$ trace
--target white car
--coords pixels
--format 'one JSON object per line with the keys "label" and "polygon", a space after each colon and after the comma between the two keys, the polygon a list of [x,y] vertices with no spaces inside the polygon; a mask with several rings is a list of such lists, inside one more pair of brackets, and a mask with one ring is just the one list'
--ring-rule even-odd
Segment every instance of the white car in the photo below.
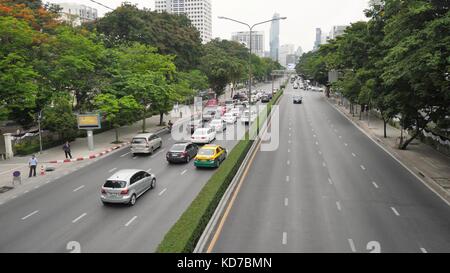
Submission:
{"label": "white car", "polygon": [[249,123],[253,123],[257,116],[257,115],[256,111],[252,110],[245,110],[241,118],[241,122],[246,124]]}
{"label": "white car", "polygon": [[199,128],[198,130],[197,128],[191,138],[191,142],[195,144],[207,144],[212,142],[216,137],[216,130],[212,128]]}
{"label": "white car", "polygon": [[216,132],[222,132],[226,130],[227,128],[227,124],[224,120],[220,119],[215,119],[210,122],[209,127],[215,129]]}
{"label": "white car", "polygon": [[234,108],[230,111],[230,115],[231,114],[237,118],[239,118],[241,114],[240,109],[238,108]]}
{"label": "white car", "polygon": [[222,118],[225,122],[229,124],[233,124],[237,122],[237,120],[236,116],[235,116],[231,113],[226,113]]}
{"label": "white car", "polygon": [[139,134],[134,137],[133,138],[131,144],[131,151],[133,155],[138,154],[153,154],[153,152],[157,149],[162,147],[162,139],[158,135],[149,133],[144,133],[146,134]]}

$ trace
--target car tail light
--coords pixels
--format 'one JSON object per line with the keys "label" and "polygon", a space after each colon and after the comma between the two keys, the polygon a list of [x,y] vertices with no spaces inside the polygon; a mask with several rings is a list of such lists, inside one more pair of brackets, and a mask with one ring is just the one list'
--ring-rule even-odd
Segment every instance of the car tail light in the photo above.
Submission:
{"label": "car tail light", "polygon": [[127,195],[129,192],[128,188],[127,190],[122,190],[120,194],[123,195]]}
{"label": "car tail light", "polygon": [[105,189],[101,189],[101,193],[104,194],[106,194],[106,190]]}
{"label": "car tail light", "polygon": [[182,154],[185,158],[188,154],[185,150]]}
{"label": "car tail light", "polygon": [[206,137],[201,137],[201,139],[206,139]]}

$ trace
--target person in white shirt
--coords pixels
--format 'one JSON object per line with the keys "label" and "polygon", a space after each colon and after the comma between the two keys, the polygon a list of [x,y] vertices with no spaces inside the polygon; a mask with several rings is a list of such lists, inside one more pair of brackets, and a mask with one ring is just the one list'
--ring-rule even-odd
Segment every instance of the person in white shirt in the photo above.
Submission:
{"label": "person in white shirt", "polygon": [[36,159],[35,155],[31,155],[33,156],[30,158],[28,162],[30,170],[29,173],[29,177],[32,177],[32,173],[35,178],[36,176],[36,170],[38,162],[37,157]]}

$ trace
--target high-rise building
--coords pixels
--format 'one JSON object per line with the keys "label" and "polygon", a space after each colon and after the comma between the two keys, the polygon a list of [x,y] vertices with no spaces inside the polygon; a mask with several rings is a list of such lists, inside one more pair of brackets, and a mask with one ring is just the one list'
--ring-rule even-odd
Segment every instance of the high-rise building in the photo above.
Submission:
{"label": "high-rise building", "polygon": [[288,63],[287,60],[287,56],[290,55],[294,55],[295,51],[295,45],[291,44],[281,45],[279,52],[279,61],[282,66],[286,67]]}
{"label": "high-rise building", "polygon": [[301,46],[300,45],[295,53],[298,57],[301,57],[303,54],[303,50]]}
{"label": "high-rise building", "polygon": [[322,32],[321,28],[316,28],[316,37],[314,45],[313,50],[317,50],[320,46],[322,43]]}
{"label": "high-rise building", "polygon": [[62,21],[70,22],[74,26],[78,26],[82,23],[98,19],[98,14],[97,9],[87,6],[74,3],[59,3],[57,4],[61,9],[60,13]]}
{"label": "high-rise building", "polygon": [[[271,23],[270,34],[270,57],[275,61],[279,61],[280,43],[279,35],[280,33],[280,22],[281,21],[277,20]],[[273,17],[274,18],[278,18],[281,16],[277,13],[275,13]]]}
{"label": "high-rise building", "polygon": [[334,39],[343,34],[348,26],[342,25],[338,26],[333,26],[332,30],[330,32],[329,39]]}
{"label": "high-rise building", "polygon": [[176,14],[184,14],[190,19],[192,23],[197,29],[200,33],[201,38],[204,43],[209,42],[212,38],[212,9],[211,0],[155,0],[155,10],[158,12],[164,12]]}
{"label": "high-rise building", "polygon": [[[252,53],[253,53],[261,57],[264,57],[265,49],[265,36],[263,31],[252,31]],[[250,40],[250,32],[248,31],[243,31],[241,32],[236,32],[232,34],[232,40],[240,43],[245,44],[246,47],[249,48]]]}

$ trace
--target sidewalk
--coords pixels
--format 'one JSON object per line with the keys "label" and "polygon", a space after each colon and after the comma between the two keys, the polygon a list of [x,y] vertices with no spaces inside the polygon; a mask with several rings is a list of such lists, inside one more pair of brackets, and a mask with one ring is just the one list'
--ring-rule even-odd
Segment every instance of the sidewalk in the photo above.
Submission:
{"label": "sidewalk", "polygon": [[367,117],[363,114],[362,120],[359,120],[359,114],[354,117],[349,113],[349,108],[338,104],[339,99],[331,97],[328,101],[355,123],[375,140],[385,148],[419,177],[444,198],[450,201],[450,158],[418,140],[414,140],[408,147],[406,151],[398,149],[398,145],[401,134],[400,130],[388,124],[387,127],[387,138],[384,137],[383,121],[374,115],[370,115],[370,119],[368,123]]}
{"label": "sidewalk", "polygon": [[[98,160],[110,153],[114,153],[126,147],[134,136],[141,131],[142,125],[142,120],[131,125],[119,128],[119,139],[124,144],[112,144],[115,140],[115,131],[111,130],[95,135],[94,136],[94,150],[89,152],[87,138],[79,138],[70,143],[73,159],[86,158],[85,160],[66,163],[61,162],[65,160],[65,156],[61,146],[56,147],[46,150],[41,154],[36,155],[39,162],[36,172],[37,176],[32,178],[28,178],[28,160],[31,156],[18,156],[8,160],[0,161],[0,204],[9,199],[14,199],[16,197],[42,185],[50,182],[81,168]],[[180,120],[180,112],[182,112],[182,120],[189,119],[189,113],[193,108],[191,105],[188,110],[180,106],[179,111],[173,111],[164,117],[164,121],[172,120],[174,122]],[[165,126],[159,126],[159,116],[154,116],[146,120],[147,127],[147,131],[153,133],[165,128]],[[21,184],[15,183],[14,188],[2,193],[1,187],[12,187],[13,172],[18,171],[21,173]],[[55,171],[48,172],[44,175],[40,175],[41,170],[41,166],[55,168]],[[45,162],[57,161],[60,163],[47,163]]]}

